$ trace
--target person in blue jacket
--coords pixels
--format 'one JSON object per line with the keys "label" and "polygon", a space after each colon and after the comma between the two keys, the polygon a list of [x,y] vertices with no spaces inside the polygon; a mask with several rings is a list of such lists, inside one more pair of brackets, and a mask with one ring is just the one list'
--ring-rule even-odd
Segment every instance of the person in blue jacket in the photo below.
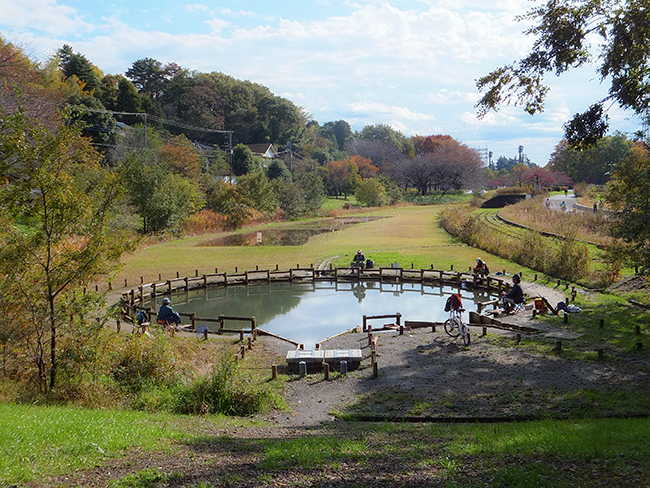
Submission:
{"label": "person in blue jacket", "polygon": [[520,285],[521,281],[519,274],[515,274],[512,279],[513,281],[513,285],[511,289],[508,293],[503,293],[502,301],[505,313],[510,313],[514,309],[517,304],[523,303],[524,299],[524,293]]}
{"label": "person in blue jacket", "polygon": [[174,311],[171,305],[170,298],[164,298],[161,306],[158,312],[157,321],[164,321],[168,323],[179,324],[181,323],[181,321],[179,313]]}

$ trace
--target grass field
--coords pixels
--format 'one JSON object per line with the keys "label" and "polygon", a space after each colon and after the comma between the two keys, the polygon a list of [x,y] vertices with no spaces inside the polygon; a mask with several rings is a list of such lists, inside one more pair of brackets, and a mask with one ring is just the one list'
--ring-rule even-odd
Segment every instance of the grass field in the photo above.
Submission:
{"label": "grass field", "polygon": [[[211,273],[217,268],[220,272],[233,272],[236,266],[239,271],[256,269],[275,269],[276,264],[280,269],[317,265],[329,259],[335,267],[348,267],[357,249],[362,249],[366,257],[371,259],[379,266],[389,266],[396,261],[403,267],[427,268],[432,265],[437,269],[467,270],[479,255],[485,258],[493,269],[513,269],[520,270],[520,266],[513,267],[512,263],[494,256],[487,256],[451,237],[439,228],[438,217],[444,206],[397,206],[370,212],[349,211],[338,218],[365,217],[380,217],[374,220],[354,225],[339,231],[314,236],[304,246],[257,246],[217,247],[206,245],[215,235],[194,237],[142,246],[137,253],[125,257],[123,270],[113,280],[114,288],[121,288],[125,281],[129,284],[139,284],[141,277],[146,282],[157,280],[159,275],[164,279],[198,274]],[[304,225],[306,221],[300,221],[273,225],[291,226]],[[255,232],[264,226],[241,229],[237,232]],[[310,220],[314,222],[325,220],[321,218]]]}
{"label": "grass field", "polygon": [[[472,425],[335,423],[323,429],[318,435],[306,433],[290,436],[235,438],[207,433],[219,430],[255,428],[254,422],[234,419],[153,415],[142,412],[91,411],[62,407],[0,405],[0,486],[91,486],[92,475],[73,483],[80,470],[113,465],[121,458],[132,459],[134,465],[142,465],[142,459],[152,459],[148,468],[114,470],[108,486],[119,488],[250,486],[344,486],[348,487],[413,486],[469,487],[480,486],[511,487],[569,487],[584,486],[627,487],[647,486],[650,452],[650,421],[625,419],[524,422],[513,424],[476,424]],[[159,467],[161,459],[171,455],[176,461],[174,469]],[[218,463],[204,461],[205,453],[218,454]],[[48,475],[60,481],[50,484]],[[237,459],[232,469],[223,469]],[[221,475],[213,474],[221,467]]]}

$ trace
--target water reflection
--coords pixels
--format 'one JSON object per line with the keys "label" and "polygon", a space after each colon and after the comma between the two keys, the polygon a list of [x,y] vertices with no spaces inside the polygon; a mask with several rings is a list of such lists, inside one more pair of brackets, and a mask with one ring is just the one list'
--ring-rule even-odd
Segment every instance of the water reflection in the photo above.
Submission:
{"label": "water reflection", "polygon": [[[308,349],[327,338],[362,324],[363,315],[382,315],[402,313],[402,320],[443,322],[448,315],[444,310],[445,301],[450,294],[457,292],[457,288],[435,286],[417,283],[403,283],[355,282],[351,283],[331,282],[297,283],[282,282],[256,285],[242,285],[194,290],[172,296],[172,306],[179,312],[193,312],[199,317],[216,318],[220,315],[249,317],[256,316],[257,326],[278,335],[303,343]],[[489,299],[486,291],[462,289],[461,294],[465,310],[476,310],[475,302]],[[144,305],[153,307],[157,310],[161,303],[162,296]],[[203,323],[199,320],[196,325],[207,325],[211,330],[215,330],[215,323]],[[370,324],[379,327],[391,319],[383,319]],[[234,328],[238,322],[228,322],[227,328]],[[242,322],[240,327],[250,327]]]}

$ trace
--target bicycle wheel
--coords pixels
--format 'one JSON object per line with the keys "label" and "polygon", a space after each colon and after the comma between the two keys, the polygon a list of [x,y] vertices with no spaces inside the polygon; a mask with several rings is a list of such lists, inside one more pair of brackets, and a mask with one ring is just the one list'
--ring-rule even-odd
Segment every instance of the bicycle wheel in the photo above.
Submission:
{"label": "bicycle wheel", "polygon": [[444,328],[447,334],[452,337],[457,337],[460,333],[458,320],[455,318],[448,318],[444,323]]}
{"label": "bicycle wheel", "polygon": [[461,324],[462,332],[462,336],[463,342],[466,347],[470,345],[470,333],[469,326],[465,324]]}

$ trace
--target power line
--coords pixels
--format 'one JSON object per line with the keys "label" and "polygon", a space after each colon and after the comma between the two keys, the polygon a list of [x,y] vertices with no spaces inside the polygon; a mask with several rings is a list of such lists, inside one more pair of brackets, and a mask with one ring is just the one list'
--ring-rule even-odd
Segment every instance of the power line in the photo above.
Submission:
{"label": "power line", "polygon": [[145,136],[146,138],[147,118],[150,118],[161,124],[198,132],[211,133],[228,134],[229,138],[228,145],[228,152],[232,152],[232,136],[235,131],[229,130],[208,129],[166,119],[153,115],[145,113],[139,113],[115,111],[89,108],[84,106],[75,105],[70,107],[72,108],[89,112],[100,113],[107,113],[113,115],[126,115],[140,117],[144,117]]}

